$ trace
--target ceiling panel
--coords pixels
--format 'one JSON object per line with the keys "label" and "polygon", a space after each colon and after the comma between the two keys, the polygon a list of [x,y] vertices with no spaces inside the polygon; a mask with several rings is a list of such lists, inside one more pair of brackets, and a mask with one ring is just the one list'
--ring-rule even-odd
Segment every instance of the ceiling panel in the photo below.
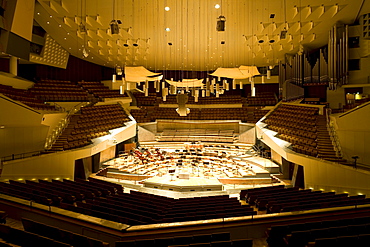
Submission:
{"label": "ceiling panel", "polygon": [[[219,67],[237,67],[241,65],[273,66],[283,59],[285,53],[295,53],[299,50],[316,48],[327,44],[329,28],[337,22],[352,23],[356,17],[362,5],[362,0],[315,1],[291,0],[282,1],[274,0],[221,0],[151,0],[71,0],[47,1],[39,0],[35,7],[35,20],[65,49],[73,55],[108,67],[131,65],[143,65],[149,69],[170,70],[213,70]],[[221,15],[226,17],[225,32],[216,31],[217,18]],[[119,34],[111,34],[109,24],[114,19],[121,21]],[[78,32],[78,26],[81,22],[87,27],[87,34]],[[280,35],[283,29],[287,30],[287,37],[283,40]],[[216,4],[222,5],[219,9],[214,8]],[[169,11],[164,10],[167,5]]]}

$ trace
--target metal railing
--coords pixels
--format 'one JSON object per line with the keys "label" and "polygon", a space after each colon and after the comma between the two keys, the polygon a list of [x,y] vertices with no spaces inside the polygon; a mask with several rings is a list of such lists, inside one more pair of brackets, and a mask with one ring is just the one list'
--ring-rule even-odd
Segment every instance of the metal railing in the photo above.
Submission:
{"label": "metal railing", "polygon": [[88,102],[82,102],[71,109],[68,113],[65,118],[60,121],[58,125],[54,128],[52,132],[46,139],[45,146],[43,147],[47,150],[50,149],[55,142],[66,127],[68,126],[70,119],[71,116],[80,110],[80,108],[88,105],[90,103]]}
{"label": "metal railing", "polygon": [[332,110],[328,108],[327,110],[326,108],[326,116],[327,128],[329,132],[330,138],[333,144],[334,148],[334,149],[336,152],[336,156],[339,157],[343,157],[343,152],[342,154],[341,146],[339,140],[339,139],[335,130],[333,121],[330,120],[330,110]]}
{"label": "metal railing", "polygon": [[1,162],[11,161],[14,160],[27,158],[41,155],[41,151],[35,151],[31,152],[17,154],[14,154],[2,157],[0,159]]}

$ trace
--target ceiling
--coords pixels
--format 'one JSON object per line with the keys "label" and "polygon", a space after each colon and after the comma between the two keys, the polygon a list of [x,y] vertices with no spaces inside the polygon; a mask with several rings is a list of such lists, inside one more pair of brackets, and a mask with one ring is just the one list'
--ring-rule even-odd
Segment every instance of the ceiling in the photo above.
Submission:
{"label": "ceiling", "polygon": [[[317,48],[327,44],[329,29],[338,21],[347,24],[352,24],[363,9],[363,0],[320,0],[195,0],[53,0],[49,1],[37,0],[35,8],[35,21],[58,43],[71,54],[91,62],[110,67],[140,65],[152,70],[177,70],[212,71],[219,67],[238,67],[242,65],[273,66],[283,59],[286,53],[294,54],[300,50]],[[216,29],[217,18],[221,15],[226,16],[225,31],[219,33]],[[109,23],[114,19],[122,21],[119,25],[119,34],[111,34]],[[79,31],[80,22],[88,29],[85,34]],[[281,39],[281,31],[287,29],[286,39]],[[219,9],[214,8],[216,4],[220,5]],[[164,10],[169,7],[169,11]]]}

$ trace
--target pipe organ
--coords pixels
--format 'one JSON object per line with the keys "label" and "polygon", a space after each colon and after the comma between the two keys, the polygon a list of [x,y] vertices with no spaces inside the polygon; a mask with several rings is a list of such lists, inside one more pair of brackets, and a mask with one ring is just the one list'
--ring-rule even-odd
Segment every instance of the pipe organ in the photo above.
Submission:
{"label": "pipe organ", "polygon": [[[285,62],[279,62],[279,79],[281,83],[288,82],[301,86],[310,83],[320,83],[320,85],[327,83],[330,90],[335,90],[337,87],[348,83],[348,25],[340,25],[338,24],[330,30],[328,45],[317,50],[311,51],[306,51],[302,53],[298,53],[294,55],[286,54]],[[282,84],[280,86],[282,89]]]}

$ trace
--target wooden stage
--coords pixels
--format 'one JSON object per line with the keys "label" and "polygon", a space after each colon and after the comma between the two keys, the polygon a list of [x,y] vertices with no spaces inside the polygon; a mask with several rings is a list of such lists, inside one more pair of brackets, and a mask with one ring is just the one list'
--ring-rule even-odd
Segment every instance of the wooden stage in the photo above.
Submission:
{"label": "wooden stage", "polygon": [[108,167],[107,177],[125,180],[137,181],[145,187],[157,189],[182,192],[199,191],[222,191],[224,186],[232,184],[237,185],[250,185],[271,184],[279,181],[271,174],[277,174],[279,170],[278,166],[269,160],[256,156],[253,152],[251,145],[214,145],[208,144],[204,147],[202,144],[192,145],[186,143],[179,146],[172,146],[172,143],[160,144],[143,145],[141,149],[122,155],[118,158],[108,161],[104,165]]}

